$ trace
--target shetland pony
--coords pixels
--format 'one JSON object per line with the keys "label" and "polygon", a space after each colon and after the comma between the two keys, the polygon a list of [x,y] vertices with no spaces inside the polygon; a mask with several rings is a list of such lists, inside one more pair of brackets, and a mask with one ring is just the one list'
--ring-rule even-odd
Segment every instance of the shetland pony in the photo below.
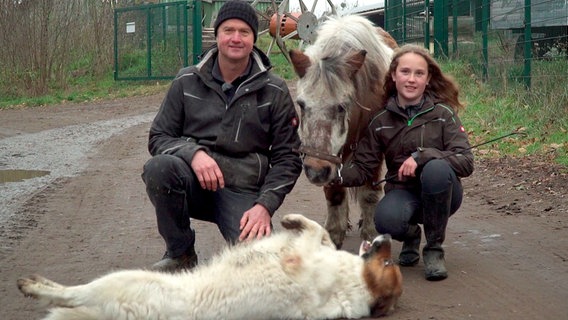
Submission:
{"label": "shetland pony", "polygon": [[[296,101],[300,109],[301,118],[299,131],[302,144],[299,151],[303,154],[303,166],[306,177],[313,184],[323,186],[326,200],[328,213],[325,226],[337,247],[341,248],[346,232],[350,226],[349,221],[349,207],[346,189],[340,186],[328,184],[337,178],[338,168],[350,160],[371,118],[383,107],[382,100],[384,78],[390,63],[393,50],[396,46],[396,41],[382,29],[374,26],[368,19],[355,15],[332,17],[321,24],[317,30],[317,40],[303,52],[296,50],[290,51],[291,60],[298,76]],[[381,185],[374,185],[370,181],[367,185],[357,188],[353,193],[360,207],[361,216],[359,224],[361,238],[371,240],[376,234],[373,221],[374,209],[384,193]],[[374,181],[381,180],[386,172],[382,155],[377,155],[381,160],[382,166],[376,169]]]}
{"label": "shetland pony", "polygon": [[199,266],[192,271],[173,274],[142,270],[129,270],[114,272],[85,284],[74,286],[65,286],[37,275],[17,280],[18,287],[24,295],[35,298],[53,307],[45,320],[99,320],[103,319],[124,320],[148,320],[152,319],[175,320],[212,319],[318,319],[353,318],[384,315],[393,309],[402,292],[402,278],[399,268],[391,259],[391,238],[387,235],[377,237],[372,244],[362,244],[359,256],[335,248],[327,232],[317,223],[298,214],[289,214],[282,218],[283,231],[257,241],[231,246],[211,260],[209,264]]}

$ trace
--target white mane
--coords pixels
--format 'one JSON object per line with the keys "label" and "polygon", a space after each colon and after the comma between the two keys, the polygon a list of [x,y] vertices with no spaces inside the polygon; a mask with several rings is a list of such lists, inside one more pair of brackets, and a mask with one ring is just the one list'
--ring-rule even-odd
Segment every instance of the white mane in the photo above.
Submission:
{"label": "white mane", "polygon": [[[356,15],[349,15],[341,17],[331,17],[319,26],[316,40],[314,44],[306,48],[304,53],[309,56],[312,63],[305,76],[299,80],[298,87],[304,93],[308,93],[312,96],[330,98],[337,103],[343,103],[349,97],[353,97],[359,89],[375,91],[378,84],[382,87],[383,79],[392,55],[392,49],[385,44],[374,25],[366,18]],[[351,79],[350,74],[346,74],[346,59],[350,54],[364,49],[367,53],[364,65],[355,75],[355,79]]]}

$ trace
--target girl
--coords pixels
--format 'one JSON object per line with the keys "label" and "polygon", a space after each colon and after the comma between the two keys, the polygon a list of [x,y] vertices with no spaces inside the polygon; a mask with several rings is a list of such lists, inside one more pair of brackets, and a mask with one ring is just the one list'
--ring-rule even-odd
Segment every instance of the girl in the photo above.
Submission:
{"label": "girl", "polygon": [[465,107],[459,102],[457,85],[447,76],[443,74],[439,66],[426,49],[415,45],[404,45],[395,52],[385,81],[384,94],[385,109],[379,112],[370,122],[367,133],[355,152],[352,162],[338,172],[342,185],[349,187],[361,185],[372,178],[373,168],[379,165],[379,155],[384,154],[388,170],[384,196],[377,206],[374,217],[376,230],[382,234],[389,233],[395,239],[404,242],[398,261],[401,266],[413,266],[418,263],[421,234],[420,223],[424,228],[426,243],[423,249],[426,280],[444,280],[447,276],[442,245],[449,217],[458,210],[462,201],[463,191],[460,178],[469,176],[473,171],[473,158],[466,133],[456,113]]}

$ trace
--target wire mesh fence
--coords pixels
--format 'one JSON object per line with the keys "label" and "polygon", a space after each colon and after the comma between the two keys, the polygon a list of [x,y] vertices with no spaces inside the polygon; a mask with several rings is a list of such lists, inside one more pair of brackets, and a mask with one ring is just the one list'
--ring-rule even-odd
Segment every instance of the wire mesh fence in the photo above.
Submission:
{"label": "wire mesh fence", "polygon": [[191,31],[191,15],[188,9],[188,3],[183,1],[160,4],[144,5],[135,7],[121,8],[115,10],[114,18],[115,32],[115,80],[124,80],[170,79],[183,67],[188,65],[192,53],[193,35]]}
{"label": "wire mesh fence", "polygon": [[430,47],[438,58],[456,59],[470,64],[474,72],[480,75],[483,81],[491,82],[497,87],[506,87],[520,82],[527,87],[542,88],[560,82],[568,72],[568,0],[501,0],[497,1],[481,0],[468,1],[462,0],[410,1],[392,0],[385,3],[386,12],[385,27],[401,43],[415,42]]}

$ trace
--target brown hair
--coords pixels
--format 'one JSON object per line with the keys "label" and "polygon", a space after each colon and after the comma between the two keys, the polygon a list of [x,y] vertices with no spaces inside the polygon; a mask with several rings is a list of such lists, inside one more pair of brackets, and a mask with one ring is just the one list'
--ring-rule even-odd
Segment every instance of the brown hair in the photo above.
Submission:
{"label": "brown hair", "polygon": [[443,74],[439,65],[426,49],[418,45],[406,44],[394,51],[391,63],[388,71],[385,76],[384,91],[384,97],[383,101],[387,102],[389,98],[397,94],[396,84],[393,80],[392,75],[398,66],[399,58],[405,54],[412,53],[419,55],[424,58],[428,66],[428,72],[431,77],[429,83],[426,87],[424,94],[432,97],[435,103],[439,103],[448,104],[456,113],[466,107],[459,101],[459,89],[453,78],[447,75]]}

